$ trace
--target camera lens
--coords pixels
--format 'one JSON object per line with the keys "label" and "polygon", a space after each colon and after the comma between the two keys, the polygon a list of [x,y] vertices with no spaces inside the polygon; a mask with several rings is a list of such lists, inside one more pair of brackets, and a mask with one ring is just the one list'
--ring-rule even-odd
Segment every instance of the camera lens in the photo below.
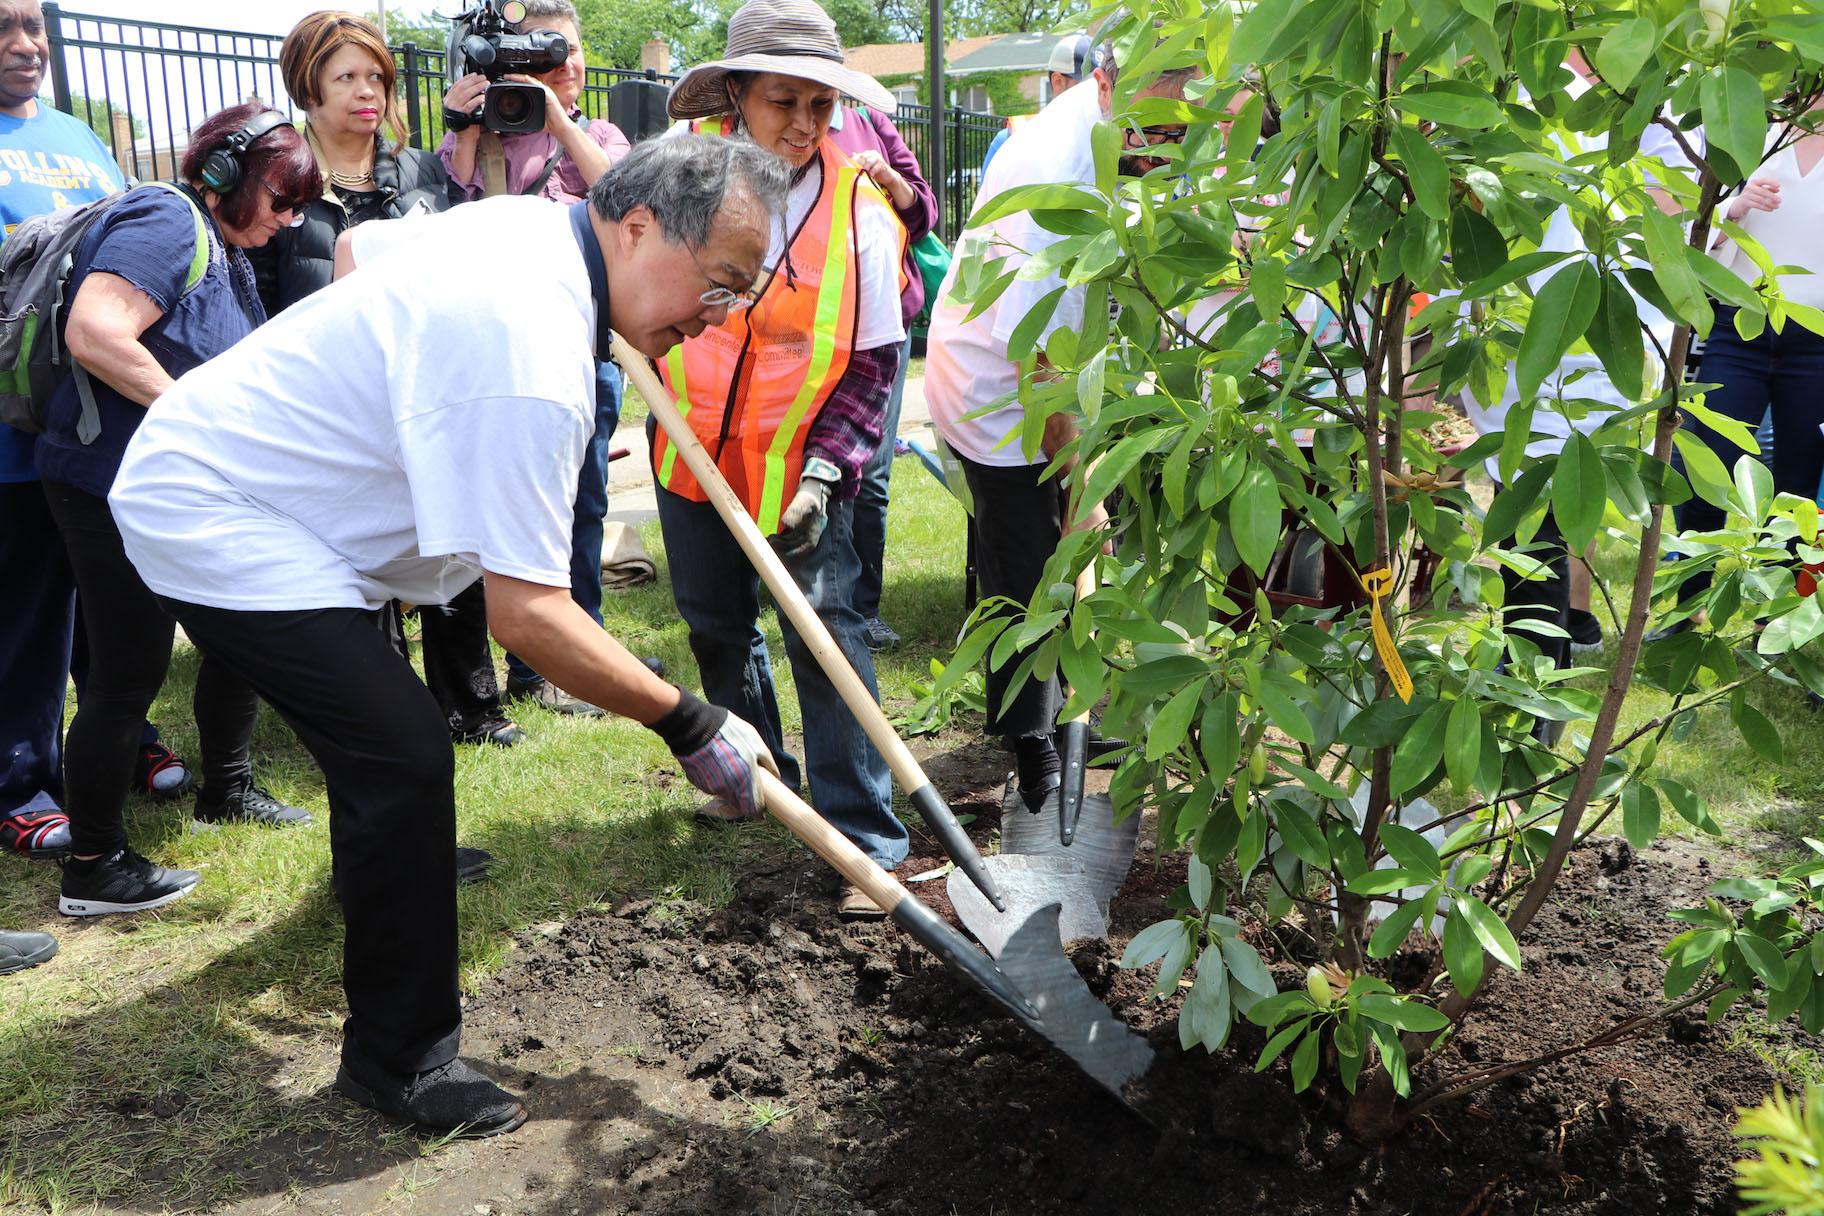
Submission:
{"label": "camera lens", "polygon": [[497,117],[502,121],[509,124],[521,124],[527,119],[529,103],[527,95],[523,92],[516,90],[502,92],[498,95],[495,110]]}

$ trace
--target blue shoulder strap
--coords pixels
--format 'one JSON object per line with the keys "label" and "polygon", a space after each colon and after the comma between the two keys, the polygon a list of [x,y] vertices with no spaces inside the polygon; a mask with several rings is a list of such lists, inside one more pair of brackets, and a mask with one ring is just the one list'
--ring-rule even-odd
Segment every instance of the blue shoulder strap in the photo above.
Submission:
{"label": "blue shoulder strap", "polygon": [[608,292],[603,253],[594,235],[589,216],[590,203],[585,199],[569,206],[572,232],[577,242],[587,269],[597,308],[597,326],[595,352],[598,361],[609,361],[611,346],[611,328],[609,319]]}

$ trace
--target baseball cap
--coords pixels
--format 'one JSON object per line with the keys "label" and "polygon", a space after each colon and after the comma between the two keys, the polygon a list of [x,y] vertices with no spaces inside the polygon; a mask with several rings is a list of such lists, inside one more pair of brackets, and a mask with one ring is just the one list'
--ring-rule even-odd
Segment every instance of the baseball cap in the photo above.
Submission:
{"label": "baseball cap", "polygon": [[1054,46],[1047,64],[1047,71],[1067,74],[1074,79],[1080,79],[1096,66],[1093,39],[1083,34],[1066,36]]}

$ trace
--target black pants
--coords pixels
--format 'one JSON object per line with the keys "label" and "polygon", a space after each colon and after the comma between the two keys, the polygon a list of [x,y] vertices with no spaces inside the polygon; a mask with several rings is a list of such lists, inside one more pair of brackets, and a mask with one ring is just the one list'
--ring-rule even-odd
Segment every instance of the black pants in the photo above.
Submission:
{"label": "black pants", "polygon": [[[145,717],[167,674],[175,633],[173,621],[128,560],[106,500],[64,484],[43,482],[45,498],[62,537],[82,601],[82,623],[89,658],[86,683],[64,742],[65,810],[71,821],[72,850],[77,856],[108,855],[128,844],[123,809],[145,727]],[[195,685],[193,706],[201,747],[201,770],[205,789],[217,800],[244,787],[251,779],[249,748],[259,703],[253,690],[205,652]]]}
{"label": "black pants", "polygon": [[[484,585],[480,579],[443,605],[422,605],[417,608],[421,629],[421,646],[425,682],[435,698],[451,731],[458,734],[473,731],[487,722],[501,717],[501,694],[489,641]],[[402,621],[397,632],[397,644],[401,654],[407,654]]]}
{"label": "black pants", "polygon": [[[1502,570],[1504,589],[1503,624],[1509,628],[1521,621],[1540,621],[1568,630],[1571,610],[1570,553],[1554,516],[1548,507],[1531,544],[1521,551],[1549,567],[1549,577],[1529,579],[1504,566]],[[1517,630],[1518,634],[1535,643],[1559,670],[1569,666],[1569,636],[1551,637],[1526,630]]]}
{"label": "black pants", "polygon": [[[1058,545],[1065,507],[1065,488],[1058,479],[1040,481],[1043,465],[999,467],[978,464],[958,455],[974,501],[973,523],[977,541],[976,563],[981,597],[1005,596],[1024,605],[1039,586],[1047,562]],[[1053,732],[1064,699],[1057,679],[1029,679],[1009,705],[1002,706],[1012,676],[1031,651],[1022,649],[987,674],[988,731],[1012,737]]]}
{"label": "black pants", "polygon": [[436,1068],[456,1055],[461,1021],[458,986],[453,755],[446,723],[435,699],[391,644],[376,612],[348,609],[265,612],[233,611],[167,600],[162,602],[197,643],[247,681],[285,719],[326,776],[335,889],[345,921],[343,980],[349,1010],[343,1049],[396,1074]]}

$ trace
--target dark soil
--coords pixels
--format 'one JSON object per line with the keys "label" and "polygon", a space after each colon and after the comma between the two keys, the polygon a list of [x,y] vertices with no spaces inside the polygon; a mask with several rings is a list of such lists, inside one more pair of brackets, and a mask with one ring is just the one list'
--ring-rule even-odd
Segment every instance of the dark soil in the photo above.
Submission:
{"label": "dark soil", "polygon": [[[1221,1055],[1178,1049],[1174,1001],[1149,1000],[1149,975],[1118,970],[1120,943],[1161,915],[1179,876],[1155,871],[1145,851],[1115,908],[1116,942],[1078,946],[1071,956],[1092,990],[1153,1043],[1159,1055],[1128,1111],[1010,1019],[999,1016],[891,925],[845,926],[835,922],[814,865],[788,855],[745,874],[733,905],[718,911],[643,900],[524,936],[522,953],[470,1000],[465,1055],[504,1065],[502,1082],[524,1089],[536,1119],[569,1126],[565,1142],[483,1166],[518,1176],[514,1186],[470,1191],[492,1212],[1165,1213],[1690,1213],[1731,1212],[1729,1127],[1736,1107],[1759,1101],[1776,1079],[1760,1059],[1690,1014],[1623,1044],[1573,1058],[1442,1107],[1386,1147],[1365,1148],[1342,1134],[1339,1094],[1291,1095],[1283,1062],[1256,1076],[1261,1033],[1244,1025]],[[1655,954],[1675,928],[1664,915],[1702,892],[1710,862],[1677,842],[1638,857],[1618,843],[1581,852],[1525,946],[1525,974],[1499,978],[1463,1036],[1414,1079],[1419,1088],[1472,1066],[1529,1057],[1586,1037],[1656,1003],[1662,971]],[[998,810],[999,754],[974,754],[939,786],[974,791],[952,801],[985,837]],[[918,885],[919,896],[948,912],[939,882]],[[939,864],[934,848],[900,873]]]}

